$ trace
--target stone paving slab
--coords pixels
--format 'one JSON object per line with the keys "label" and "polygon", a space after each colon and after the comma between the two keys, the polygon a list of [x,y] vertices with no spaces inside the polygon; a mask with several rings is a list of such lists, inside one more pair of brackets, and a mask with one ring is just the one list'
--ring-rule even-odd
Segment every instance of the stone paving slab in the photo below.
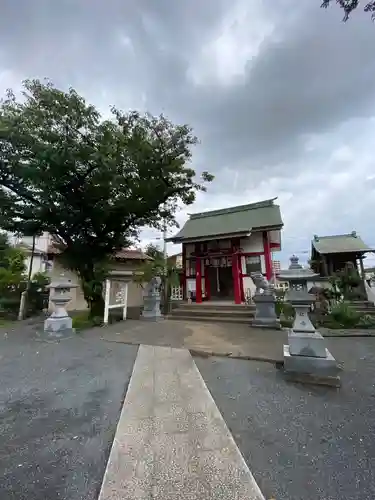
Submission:
{"label": "stone paving slab", "polygon": [[189,352],[181,349],[140,345],[129,387],[120,418],[103,482],[99,500],[183,500],[221,500],[265,500],[256,483],[199,372]]}
{"label": "stone paving slab", "polygon": [[107,341],[124,343],[174,347],[187,349],[203,353],[276,362],[283,360],[283,344],[287,343],[287,332],[283,330],[273,330],[252,327],[244,324],[212,323],[202,323],[194,321],[188,322],[166,320],[161,323],[152,324],[136,320],[127,320],[101,329],[101,337]]}

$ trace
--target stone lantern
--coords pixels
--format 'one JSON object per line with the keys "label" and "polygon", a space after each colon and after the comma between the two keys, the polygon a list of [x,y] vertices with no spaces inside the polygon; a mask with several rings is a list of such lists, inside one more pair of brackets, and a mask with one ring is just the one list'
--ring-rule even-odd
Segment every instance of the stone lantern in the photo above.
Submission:
{"label": "stone lantern", "polygon": [[293,255],[290,259],[291,263],[288,270],[281,270],[279,274],[279,279],[289,283],[289,288],[285,296],[286,301],[292,305],[295,311],[295,318],[292,330],[295,332],[315,332],[315,328],[311,322],[308,314],[311,308],[311,306],[315,301],[315,296],[308,293],[307,286],[307,282],[319,276],[310,269],[303,268],[299,263],[299,258]]}
{"label": "stone lantern", "polygon": [[71,290],[78,287],[78,285],[67,279],[62,274],[60,279],[48,285],[48,288],[54,291],[50,297],[50,301],[54,304],[54,310],[48,319],[46,319],[44,325],[44,333],[49,336],[58,337],[70,336],[73,332],[72,323],[72,318],[70,318],[65,308],[66,304],[72,299],[70,294]]}
{"label": "stone lantern", "polygon": [[315,301],[315,296],[308,293],[307,287],[307,283],[316,277],[319,276],[310,269],[303,268],[298,261],[298,257],[292,256],[290,260],[291,263],[289,269],[280,271],[279,276],[280,280],[289,282],[289,289],[284,299],[291,304],[295,311],[295,320],[292,328],[288,333],[288,345],[284,345],[284,370],[289,373],[311,375],[315,377],[326,376],[336,376],[338,371],[336,362],[332,355],[325,346],[325,341],[321,334],[317,332],[309,317],[309,313],[311,306]]}

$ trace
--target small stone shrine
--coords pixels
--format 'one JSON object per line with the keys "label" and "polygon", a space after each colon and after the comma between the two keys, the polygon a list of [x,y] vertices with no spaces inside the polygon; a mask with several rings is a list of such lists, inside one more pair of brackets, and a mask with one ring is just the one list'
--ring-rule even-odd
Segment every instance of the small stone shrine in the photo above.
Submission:
{"label": "small stone shrine", "polygon": [[161,284],[161,279],[159,276],[152,278],[146,289],[146,292],[143,299],[143,309],[141,319],[145,320],[154,321],[158,321],[164,319],[161,313],[160,308],[160,304],[161,296],[160,292]]}
{"label": "small stone shrine", "polygon": [[253,272],[251,277],[256,287],[256,290],[253,296],[253,300],[256,306],[256,310],[254,318],[250,325],[262,328],[280,329],[280,322],[276,314],[275,306],[276,300],[274,288],[266,279],[261,272]]}
{"label": "small stone shrine", "polygon": [[338,369],[335,359],[325,346],[325,341],[321,334],[315,330],[315,328],[311,322],[309,316],[310,309],[315,300],[314,295],[308,293],[307,288],[307,284],[308,280],[312,280],[318,275],[309,269],[304,269],[298,262],[298,257],[292,256],[290,260],[291,262],[288,270],[282,270],[279,274],[280,280],[289,282],[289,289],[284,298],[291,304],[295,311],[295,320],[292,328],[288,333],[288,345],[284,345],[284,369],[287,374],[302,375],[309,377],[319,383],[318,379],[322,377],[334,379],[334,383],[328,385],[338,385],[339,378],[337,377]]}
{"label": "small stone shrine", "polygon": [[62,274],[61,279],[48,285],[48,287],[52,292],[50,300],[54,306],[54,310],[48,319],[46,319],[44,323],[44,336],[57,338],[71,336],[74,332],[72,325],[72,318],[70,318],[65,308],[66,305],[71,299],[70,293],[72,289],[77,288],[78,284],[73,284],[71,280],[66,279]]}

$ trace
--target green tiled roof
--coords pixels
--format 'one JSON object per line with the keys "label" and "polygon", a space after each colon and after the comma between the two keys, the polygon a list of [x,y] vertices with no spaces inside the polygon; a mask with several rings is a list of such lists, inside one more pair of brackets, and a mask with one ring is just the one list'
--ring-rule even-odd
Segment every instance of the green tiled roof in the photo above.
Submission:
{"label": "green tiled roof", "polygon": [[202,238],[208,236],[208,237],[221,236],[231,234],[248,233],[255,230],[275,228],[281,228],[283,224],[280,212],[280,207],[273,203],[276,198],[266,201],[219,210],[200,213],[190,215],[189,219],[178,233],[168,239],[168,241],[177,242]]}
{"label": "green tiled roof", "polygon": [[354,253],[366,252],[374,250],[365,244],[363,240],[359,237],[355,231],[349,234],[328,236],[314,236],[312,243],[313,248],[320,254],[349,253],[353,252]]}

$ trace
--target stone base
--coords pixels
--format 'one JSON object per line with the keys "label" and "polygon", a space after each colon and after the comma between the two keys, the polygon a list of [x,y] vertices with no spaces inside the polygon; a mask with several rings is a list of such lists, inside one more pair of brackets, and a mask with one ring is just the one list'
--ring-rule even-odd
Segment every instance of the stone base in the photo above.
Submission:
{"label": "stone base", "polygon": [[254,318],[250,323],[252,327],[262,328],[273,329],[281,329],[280,321],[276,318],[275,319],[265,318]]}
{"label": "stone base", "polygon": [[46,319],[44,323],[44,329],[43,336],[51,338],[58,338],[71,336],[76,332],[72,327],[72,319],[68,315],[63,317],[51,317]]}
{"label": "stone base", "polygon": [[291,329],[288,333],[288,337],[289,351],[290,355],[295,356],[311,357],[326,358],[327,354],[326,353],[325,341],[321,334],[317,332],[296,332]]}
{"label": "stone base", "polygon": [[290,355],[289,345],[284,345],[284,368],[285,372],[314,375],[315,376],[336,376],[339,371],[336,361],[327,348],[326,350],[326,358],[319,357]]}
{"label": "stone base", "polygon": [[163,321],[165,318],[161,314],[155,315],[155,313],[150,313],[147,311],[143,311],[140,317],[141,320],[152,321],[158,322],[156,321]]}
{"label": "stone base", "polygon": [[341,380],[339,376],[319,375],[308,374],[289,372],[284,372],[285,379],[288,381],[293,382],[304,384],[320,385],[325,386],[337,388],[341,387]]}

